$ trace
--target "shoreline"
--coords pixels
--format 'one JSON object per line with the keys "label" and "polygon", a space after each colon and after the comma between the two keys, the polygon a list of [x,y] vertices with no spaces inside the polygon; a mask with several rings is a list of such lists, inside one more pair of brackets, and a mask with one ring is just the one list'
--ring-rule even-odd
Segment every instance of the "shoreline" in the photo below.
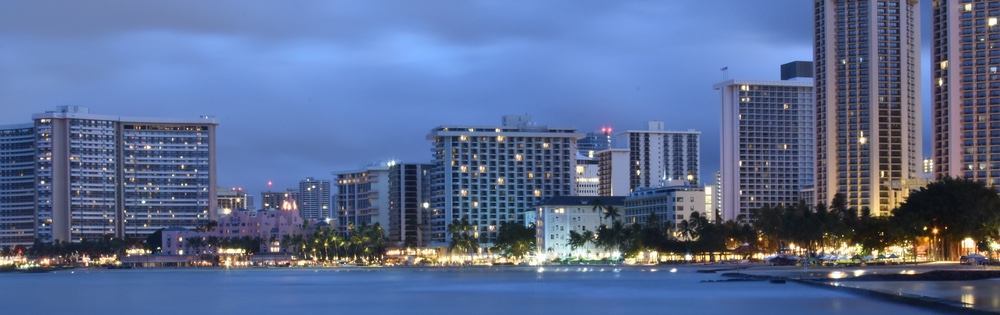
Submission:
{"label": "shoreline", "polygon": [[1000,278],[1000,269],[978,266],[964,266],[954,262],[920,265],[835,267],[815,267],[810,270],[795,266],[759,268],[749,268],[720,274],[724,277],[746,281],[790,281],[813,287],[847,293],[887,301],[909,305],[913,305],[950,313],[973,314],[1000,314],[1000,309],[985,307],[959,301],[898,291],[871,289],[851,285],[851,283],[859,283],[872,281],[899,282],[972,281]]}

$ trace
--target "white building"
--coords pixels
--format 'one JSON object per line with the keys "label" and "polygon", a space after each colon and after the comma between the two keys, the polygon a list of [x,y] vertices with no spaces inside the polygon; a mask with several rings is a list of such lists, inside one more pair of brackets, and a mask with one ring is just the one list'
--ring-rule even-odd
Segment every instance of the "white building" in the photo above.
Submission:
{"label": "white building", "polygon": [[602,250],[597,248],[592,241],[574,251],[569,244],[570,231],[575,231],[582,234],[587,230],[596,235],[601,225],[605,223],[603,217],[603,210],[594,208],[595,202],[599,200],[601,204],[623,209],[623,204],[624,197],[600,197],[563,196],[551,198],[545,201],[530,215],[526,215],[526,220],[532,220],[536,227],[536,239],[537,252],[539,256],[545,255],[546,259],[579,257],[598,258]]}
{"label": "white building", "polygon": [[598,152],[598,168],[599,188],[598,192],[600,196],[628,196],[631,192],[630,184],[629,149],[616,149],[614,148]]}
{"label": "white building", "polygon": [[[577,153],[576,164],[576,183],[575,196],[599,196],[599,162],[597,157],[593,155],[586,156]],[[592,150],[587,154],[593,154]]]}
{"label": "white building", "polygon": [[517,215],[530,209],[542,200],[556,196],[570,196],[575,192],[576,140],[584,136],[573,128],[558,128],[534,124],[527,115],[503,116],[503,123],[499,126],[481,126],[451,125],[435,127],[426,138],[433,143],[434,168],[431,177],[432,239],[437,245],[444,246],[450,239],[446,225],[457,219],[466,218],[475,229],[474,235],[479,238],[481,244],[487,245],[495,241],[500,223],[517,220]]}
{"label": "white building", "polygon": [[299,195],[297,200],[300,213],[305,220],[314,221],[320,221],[332,217],[331,210],[331,184],[329,180],[324,180],[307,177],[306,179],[299,182]]}
{"label": "white building", "polygon": [[335,227],[339,232],[349,234],[352,226],[371,225],[378,223],[386,231],[389,226],[390,203],[389,192],[389,168],[394,162],[372,163],[361,170],[334,172],[335,182],[337,190],[334,196],[334,213]]}
{"label": "white building", "polygon": [[624,199],[623,221],[628,224],[644,224],[651,213],[656,213],[664,227],[671,226],[676,229],[682,221],[691,219],[692,214],[696,212],[710,222],[714,222],[712,205],[714,196],[711,186],[701,187],[695,187],[688,185],[683,181],[676,181],[664,187],[639,189]]}
{"label": "white building", "polygon": [[[0,159],[18,161],[1,169],[0,181],[12,183],[0,185],[0,195],[18,202],[0,207],[0,221],[17,229],[2,235],[16,234],[17,240],[6,236],[5,244],[22,243],[29,233],[22,233],[25,228],[26,176],[33,176],[33,229],[31,239],[37,238],[45,242],[57,240],[78,242],[85,239],[96,240],[108,235],[131,238],[143,238],[159,229],[172,226],[197,227],[216,217],[215,119],[210,117],[195,119],[134,118],[90,114],[86,106],[61,106],[54,111],[33,115],[34,125],[30,127],[4,129],[2,142],[14,150],[0,154]],[[24,159],[27,130],[34,130],[33,175],[29,175]]]}
{"label": "white building", "polygon": [[[922,139],[921,130],[921,63],[920,4],[917,0],[867,0],[846,2],[838,0],[816,0],[814,4],[815,29],[814,43],[816,119],[816,172],[815,179],[816,201],[829,204],[836,193],[844,193],[849,207],[860,210],[867,207],[875,215],[887,215],[898,205],[891,198],[892,183],[918,178],[921,171]],[[949,81],[953,84],[974,84],[956,77]],[[937,128],[957,133],[961,126],[955,124],[949,128]],[[942,160],[937,161],[939,170],[952,168]],[[950,16],[965,14],[955,8],[946,12]],[[953,66],[963,62],[958,59],[952,59]],[[949,138],[953,146],[957,138]],[[988,58],[979,58],[984,65]],[[941,158],[939,150],[934,156]],[[947,111],[939,106],[936,110]],[[985,21],[977,16],[976,21]],[[937,133],[939,140],[944,135]]]}
{"label": "white building", "polygon": [[714,85],[715,89],[721,90],[721,149],[720,168],[722,177],[723,211],[722,219],[746,221],[751,210],[760,208],[766,205],[793,205],[799,202],[802,189],[813,186],[815,146],[815,120],[813,102],[813,84],[810,78],[795,80],[728,80]]}

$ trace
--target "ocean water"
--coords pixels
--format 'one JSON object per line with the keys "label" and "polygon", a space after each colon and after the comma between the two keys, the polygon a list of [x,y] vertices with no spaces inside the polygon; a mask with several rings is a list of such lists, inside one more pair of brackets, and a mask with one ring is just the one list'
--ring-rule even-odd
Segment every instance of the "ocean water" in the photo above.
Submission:
{"label": "ocean water", "polygon": [[705,283],[700,281],[725,279],[717,275],[697,273],[692,268],[670,273],[669,268],[560,267],[530,268],[507,267],[503,268],[378,268],[176,269],[80,270],[36,274],[0,273],[0,314],[405,314],[793,314],[941,314],[930,310],[792,283],[776,284],[765,282],[723,282]]}
{"label": "ocean water", "polygon": [[859,281],[848,281],[840,282],[840,285],[889,292],[898,292],[906,294],[931,297],[959,302],[974,305],[976,308],[1000,312],[1000,279],[985,279],[987,280],[963,281]]}

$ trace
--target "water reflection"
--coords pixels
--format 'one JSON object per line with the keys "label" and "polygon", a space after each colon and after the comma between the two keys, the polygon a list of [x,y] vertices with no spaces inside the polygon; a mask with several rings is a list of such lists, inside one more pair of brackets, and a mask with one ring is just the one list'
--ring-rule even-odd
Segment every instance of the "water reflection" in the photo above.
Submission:
{"label": "water reflection", "polygon": [[1000,311],[1000,281],[994,280],[977,280],[973,281],[929,281],[925,282],[917,281],[866,281],[850,282],[851,286],[868,289],[938,298],[968,304],[977,308]]}

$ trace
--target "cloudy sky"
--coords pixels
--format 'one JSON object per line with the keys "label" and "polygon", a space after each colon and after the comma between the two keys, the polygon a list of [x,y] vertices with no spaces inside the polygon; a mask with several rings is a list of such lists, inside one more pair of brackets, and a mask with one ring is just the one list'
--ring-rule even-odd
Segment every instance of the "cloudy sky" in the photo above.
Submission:
{"label": "cloudy sky", "polygon": [[734,0],[672,1],[415,1],[3,1],[0,11],[0,124],[28,123],[31,115],[63,105],[89,106],[92,114],[189,118],[213,114],[220,122],[218,141],[219,184],[226,187],[243,187],[256,195],[272,179],[275,190],[295,186],[304,177],[332,178],[331,171],[357,169],[370,162],[393,159],[408,162],[428,162],[431,144],[425,137],[432,127],[450,124],[498,124],[504,114],[530,114],[537,123],[592,131],[608,124],[618,130],[644,128],[646,120],[661,120],[672,130],[696,129],[702,132],[702,177],[718,170],[719,96],[711,85],[722,80],[721,67],[728,67],[730,78],[779,79],[779,64],[795,60],[811,60],[812,2],[799,0],[740,1]]}

